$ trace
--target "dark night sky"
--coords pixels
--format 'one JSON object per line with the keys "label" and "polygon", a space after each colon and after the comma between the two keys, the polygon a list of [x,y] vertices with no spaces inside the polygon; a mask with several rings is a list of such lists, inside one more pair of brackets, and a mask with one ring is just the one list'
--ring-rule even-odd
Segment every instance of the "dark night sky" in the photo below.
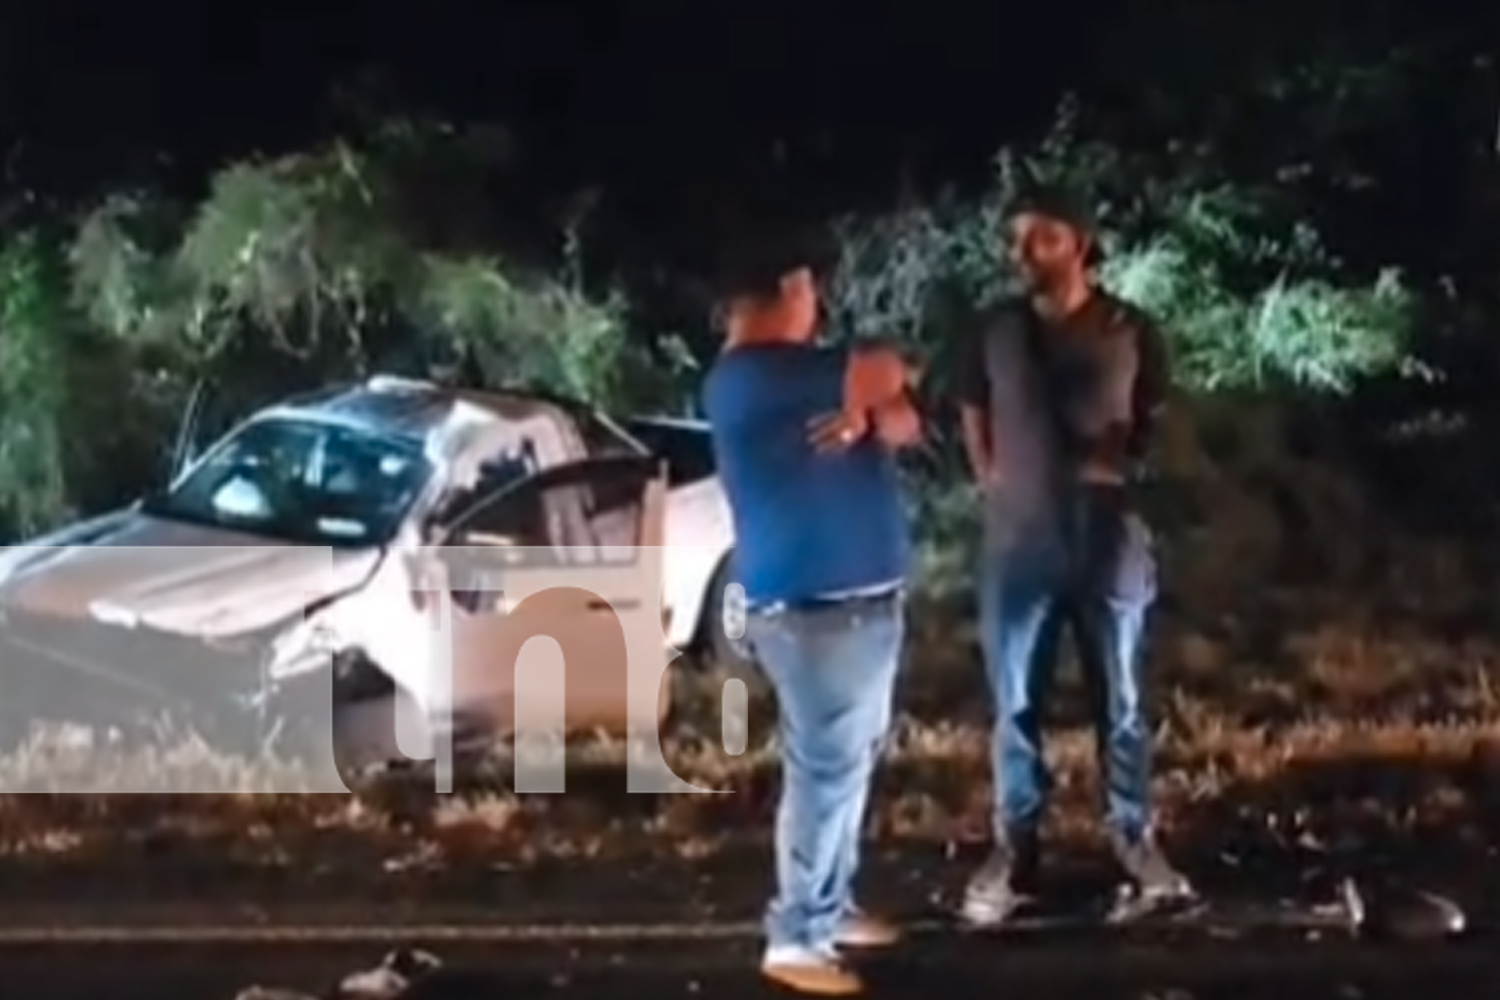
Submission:
{"label": "dark night sky", "polygon": [[0,138],[11,151],[22,138],[21,177],[75,195],[132,176],[159,154],[170,153],[180,178],[193,179],[230,156],[307,144],[326,128],[326,99],[332,86],[366,68],[379,68],[402,94],[452,115],[502,122],[519,133],[530,176],[553,192],[600,182],[616,195],[679,210],[699,193],[730,187],[781,138],[791,145],[799,182],[853,200],[864,187],[891,188],[900,163],[956,181],[979,179],[999,143],[1042,126],[1063,87],[1100,90],[1190,57],[1209,62],[1237,58],[1237,33],[1201,30],[1214,17],[1309,18],[1338,30],[1381,24],[1399,37],[1398,15],[1434,8],[1389,0],[1261,0],[1252,7],[1239,0],[1127,0],[1006,5],[960,0],[890,0],[864,5],[766,0],[757,3],[626,0],[452,0],[292,3],[118,3],[55,0],[0,13]]}
{"label": "dark night sky", "polygon": [[452,112],[503,121],[520,131],[527,149],[561,180],[605,179],[629,186],[679,188],[734,169],[734,164],[763,153],[778,135],[816,150],[819,135],[838,138],[829,176],[851,179],[892,159],[922,157],[976,170],[1007,133],[1045,113],[1063,80],[1076,76],[1083,53],[1074,45],[1039,61],[1015,43],[1015,22],[996,5],[957,1],[856,6],[857,16],[807,3],[485,2],[262,4],[93,4],[61,0],[4,18],[0,47],[5,132],[27,137],[28,168],[78,184],[125,169],[132,160],[165,149],[194,169],[251,147],[304,143],[316,132],[318,107],[332,84],[364,67],[380,66],[404,93]]}

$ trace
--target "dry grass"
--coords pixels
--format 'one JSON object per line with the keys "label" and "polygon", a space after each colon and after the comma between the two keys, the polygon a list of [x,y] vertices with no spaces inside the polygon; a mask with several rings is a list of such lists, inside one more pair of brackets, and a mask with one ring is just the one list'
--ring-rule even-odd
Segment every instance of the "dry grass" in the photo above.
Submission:
{"label": "dry grass", "polygon": [[[643,851],[701,857],[729,841],[768,834],[778,771],[773,704],[762,690],[755,693],[748,750],[734,757],[723,752],[716,703],[723,676],[683,679],[677,726],[663,744],[673,770],[693,783],[732,795],[626,795],[622,766],[632,749],[607,739],[572,748],[566,795],[513,795],[504,759],[484,772],[463,775],[455,795],[435,796],[429,778],[388,776],[351,795],[265,794],[296,780],[295,765],[228,760],[189,738],[169,754],[87,743],[76,732],[52,731],[0,761],[0,781],[10,788],[62,774],[75,786],[85,771],[96,788],[127,779],[138,788],[143,770],[164,776],[162,787],[201,787],[210,782],[243,790],[233,795],[13,795],[0,798],[0,854],[57,857],[212,847],[233,860],[280,866],[354,836],[390,868],[432,866],[474,857],[523,863],[539,856],[596,856]],[[1358,630],[1329,627],[1289,635],[1252,660],[1232,641],[1199,634],[1165,634],[1157,649],[1158,785],[1164,823],[1174,833],[1225,843],[1249,830],[1262,839],[1412,836],[1437,828],[1460,838],[1481,838],[1500,813],[1500,686],[1500,647],[1443,643],[1362,626]],[[968,637],[952,629],[917,636],[900,698],[903,706],[880,780],[872,826],[885,837],[947,842],[984,839],[989,805],[987,708],[979,667]],[[1098,782],[1079,686],[1065,674],[1048,752],[1056,782],[1052,823],[1058,837],[1081,844],[1095,837]]]}

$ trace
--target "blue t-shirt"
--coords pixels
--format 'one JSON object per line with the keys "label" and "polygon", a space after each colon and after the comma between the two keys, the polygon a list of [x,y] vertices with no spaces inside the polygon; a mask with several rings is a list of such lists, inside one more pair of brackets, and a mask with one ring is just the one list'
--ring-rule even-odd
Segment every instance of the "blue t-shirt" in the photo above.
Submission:
{"label": "blue t-shirt", "polygon": [[841,409],[848,354],[844,349],[794,344],[740,346],[721,355],[709,372],[704,387],[704,406],[711,426],[718,470],[732,511],[736,537],[734,574],[751,604],[800,603],[847,591],[902,583],[909,569],[909,536],[895,462],[884,446],[871,437],[838,454],[819,454],[808,441],[809,423],[813,417]]}

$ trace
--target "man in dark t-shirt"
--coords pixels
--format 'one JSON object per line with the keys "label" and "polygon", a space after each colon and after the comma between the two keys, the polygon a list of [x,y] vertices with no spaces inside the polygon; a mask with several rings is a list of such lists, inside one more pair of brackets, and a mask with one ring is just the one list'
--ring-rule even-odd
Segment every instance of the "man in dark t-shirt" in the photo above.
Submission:
{"label": "man in dark t-shirt", "polygon": [[1001,923],[1026,891],[1037,860],[1036,833],[1048,785],[1039,731],[1061,627],[1069,625],[1093,697],[1113,850],[1126,874],[1148,901],[1189,896],[1193,890],[1164,857],[1153,835],[1150,810],[1151,732],[1142,700],[1145,619],[1156,593],[1150,533],[1130,503],[1128,490],[1168,391],[1169,369],[1160,336],[1146,315],[1096,286],[1091,272],[1098,255],[1086,209],[1065,191],[1038,189],[1013,210],[1008,222],[1011,258],[1028,284],[1028,295],[993,308],[964,346],[957,380],[966,451],[983,495],[985,532],[981,572],[981,632],[997,717],[993,761],[995,850],[967,886],[963,913],[975,923]]}

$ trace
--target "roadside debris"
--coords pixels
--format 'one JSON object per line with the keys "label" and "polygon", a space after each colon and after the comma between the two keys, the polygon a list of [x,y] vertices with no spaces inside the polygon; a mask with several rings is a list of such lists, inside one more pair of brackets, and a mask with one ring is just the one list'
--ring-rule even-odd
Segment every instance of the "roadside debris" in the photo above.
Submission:
{"label": "roadside debris", "polygon": [[431,953],[418,949],[398,949],[388,953],[376,967],[351,973],[325,993],[314,995],[276,987],[252,986],[236,994],[235,1000],[397,1000],[419,981],[442,967],[442,961]]}

